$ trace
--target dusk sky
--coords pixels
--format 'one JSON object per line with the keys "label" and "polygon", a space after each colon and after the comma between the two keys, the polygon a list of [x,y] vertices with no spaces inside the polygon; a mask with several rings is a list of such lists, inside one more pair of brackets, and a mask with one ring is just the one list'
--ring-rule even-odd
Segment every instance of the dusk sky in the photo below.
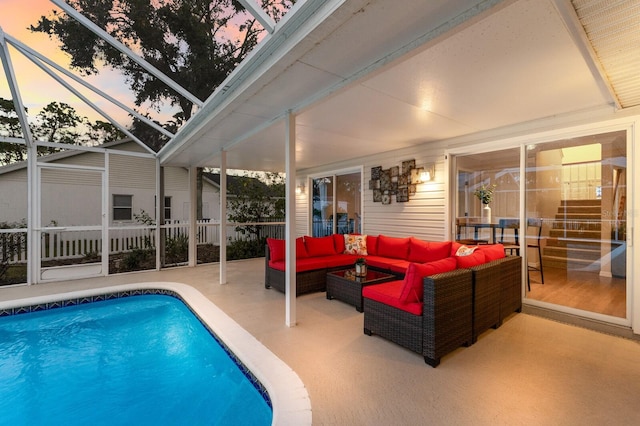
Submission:
{"label": "dusk sky", "polygon": [[[69,57],[58,48],[57,41],[49,39],[45,34],[29,32],[28,27],[36,24],[42,15],[48,15],[57,7],[48,0],[0,0],[0,26],[5,33],[10,35],[64,67],[68,69]],[[29,116],[34,116],[41,108],[54,101],[67,103],[73,106],[80,115],[87,116],[92,120],[103,119],[95,111],[32,63],[12,47],[8,46],[23,101],[30,112]],[[134,107],[132,96],[119,73],[104,68],[98,76],[85,77],[87,81],[130,107]],[[82,87],[81,92],[114,117],[125,124],[129,123],[128,114],[96,95]],[[11,99],[11,94],[3,68],[0,67],[0,97]],[[160,118],[153,110],[148,111],[153,117]]]}

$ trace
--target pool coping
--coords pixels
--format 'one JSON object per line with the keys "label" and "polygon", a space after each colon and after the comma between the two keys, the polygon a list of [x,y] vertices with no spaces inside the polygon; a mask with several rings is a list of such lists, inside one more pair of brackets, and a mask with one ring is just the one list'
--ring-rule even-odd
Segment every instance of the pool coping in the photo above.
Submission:
{"label": "pool coping", "polygon": [[236,322],[196,289],[186,284],[174,282],[144,282],[140,283],[112,286],[17,299],[6,301],[0,301],[0,311],[28,306],[39,305],[71,299],[78,299],[121,292],[129,292],[139,290],[168,290],[176,293],[205,324],[251,372],[267,390],[273,409],[272,425],[312,425],[311,402],[306,388],[297,373]]}

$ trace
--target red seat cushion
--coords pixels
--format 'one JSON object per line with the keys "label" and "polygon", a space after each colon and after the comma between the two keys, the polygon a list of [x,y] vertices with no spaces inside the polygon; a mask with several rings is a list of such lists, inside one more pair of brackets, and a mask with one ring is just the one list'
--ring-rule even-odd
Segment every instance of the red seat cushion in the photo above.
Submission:
{"label": "red seat cushion", "polygon": [[405,275],[409,266],[411,262],[404,260],[397,259],[397,261],[390,264],[389,267],[390,271],[395,273]]}
{"label": "red seat cushion", "polygon": [[267,238],[267,243],[269,250],[270,256],[270,260],[275,262],[279,261],[284,260],[285,256],[285,239],[279,239]]}
{"label": "red seat cushion", "polygon": [[402,303],[399,298],[404,284],[403,280],[400,280],[376,285],[365,286],[363,289],[363,297],[373,300],[416,315],[422,315],[422,303]]}
{"label": "red seat cushion", "polygon": [[504,245],[497,243],[499,244],[483,245],[479,245],[477,250],[482,251],[485,256],[485,262],[489,262],[491,261],[500,259],[505,257]]}
{"label": "red seat cushion", "polygon": [[432,262],[422,264],[414,263],[410,263],[403,282],[403,288],[400,297],[400,302],[405,303],[422,302],[424,290],[423,283],[425,277],[454,270],[457,266],[456,258],[448,257],[447,258]]}
{"label": "red seat cushion", "polygon": [[378,235],[377,255],[379,256],[406,260],[408,258],[410,237],[403,238],[391,237],[382,235]]}
{"label": "red seat cushion", "polygon": [[355,262],[360,256],[355,255],[339,254],[329,256],[324,256],[323,258],[326,263],[328,268],[332,268],[348,266],[354,266]]}
{"label": "red seat cushion", "polygon": [[269,260],[269,267],[280,271],[285,271],[286,265],[284,260],[275,261],[271,260]]}
{"label": "red seat cushion", "polygon": [[296,272],[302,272],[321,269],[327,269],[327,257],[309,257],[305,258],[297,259],[296,264]]}
{"label": "red seat cushion", "polygon": [[437,242],[430,242],[421,240],[411,236],[409,247],[408,262],[424,263],[444,259],[451,256],[451,241]]}
{"label": "red seat cushion", "polygon": [[333,236],[327,236],[325,237],[305,237],[305,243],[308,255],[311,257],[324,256],[332,255],[336,254]]}
{"label": "red seat cushion", "polygon": [[402,260],[396,259],[392,259],[384,257],[379,256],[367,255],[366,260],[367,264],[372,267],[384,270],[391,270],[391,265]]}

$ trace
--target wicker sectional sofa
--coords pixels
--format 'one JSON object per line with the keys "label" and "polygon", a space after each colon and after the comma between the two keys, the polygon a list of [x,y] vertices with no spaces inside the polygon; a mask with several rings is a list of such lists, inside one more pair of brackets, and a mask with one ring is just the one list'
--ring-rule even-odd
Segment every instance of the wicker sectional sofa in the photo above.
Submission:
{"label": "wicker sectional sofa", "polygon": [[[324,237],[300,237],[296,239],[296,273],[297,295],[313,292],[326,291],[326,272],[345,268],[354,264],[357,258],[365,257],[369,268],[403,277],[410,263],[424,263],[442,259],[451,256],[452,242],[429,242],[411,237],[402,238],[385,236],[356,236],[364,240],[361,244],[366,245],[366,255],[359,251],[349,252],[345,242],[348,238],[341,234]],[[284,240],[267,239],[265,258],[265,286],[285,293],[285,281]]]}
{"label": "wicker sectional sofa", "polygon": [[422,299],[418,302],[404,304],[399,301],[400,288],[404,283],[399,280],[363,288],[364,332],[368,335],[375,334],[422,355],[427,364],[435,368],[440,362],[441,357],[462,346],[468,346],[476,341],[479,335],[490,328],[498,328],[506,317],[521,310],[521,283],[522,259],[518,256],[510,256],[473,266],[422,278]]}
{"label": "wicker sectional sofa", "polygon": [[[426,363],[434,367],[440,363],[440,358],[461,346],[473,344],[482,333],[490,328],[497,328],[508,315],[521,310],[521,291],[522,259],[518,256],[506,256],[501,244],[487,245],[470,248],[456,242],[426,242],[413,237],[364,236],[358,237],[366,241],[366,254],[349,252],[352,247],[345,245],[346,237],[341,234],[327,237],[301,237],[296,240],[296,273],[297,295],[313,292],[325,291],[327,272],[352,266],[357,258],[365,257],[369,268],[394,274],[398,279],[381,284],[370,285],[363,288],[364,333],[370,335],[378,335],[422,355]],[[265,287],[285,291],[284,241],[268,239],[265,260]]]}

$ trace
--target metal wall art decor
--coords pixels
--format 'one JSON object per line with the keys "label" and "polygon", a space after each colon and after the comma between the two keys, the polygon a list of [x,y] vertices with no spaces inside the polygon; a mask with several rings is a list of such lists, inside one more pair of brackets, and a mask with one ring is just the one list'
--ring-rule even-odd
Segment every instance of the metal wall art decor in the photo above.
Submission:
{"label": "metal wall art decor", "polygon": [[403,161],[400,166],[394,166],[388,169],[384,169],[380,166],[371,168],[371,179],[369,182],[369,189],[373,191],[373,201],[385,204],[391,204],[393,198],[395,195],[395,201],[399,203],[408,202],[412,196],[415,196],[417,184],[422,183],[420,177],[422,169],[416,167],[416,163],[414,159]]}

